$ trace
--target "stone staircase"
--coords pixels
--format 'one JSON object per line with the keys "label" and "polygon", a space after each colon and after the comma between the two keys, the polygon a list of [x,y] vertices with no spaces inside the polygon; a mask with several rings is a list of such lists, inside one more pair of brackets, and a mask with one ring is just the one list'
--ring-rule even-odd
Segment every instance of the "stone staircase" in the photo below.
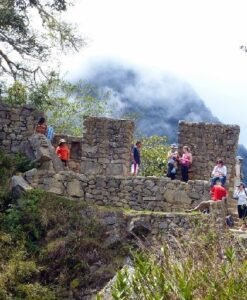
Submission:
{"label": "stone staircase", "polygon": [[228,199],[227,206],[228,215],[229,214],[231,214],[234,220],[234,227],[230,229],[230,231],[238,236],[241,240],[245,240],[245,243],[247,243],[247,230],[239,230],[242,224],[241,223],[238,217],[237,206],[237,201],[233,199]]}

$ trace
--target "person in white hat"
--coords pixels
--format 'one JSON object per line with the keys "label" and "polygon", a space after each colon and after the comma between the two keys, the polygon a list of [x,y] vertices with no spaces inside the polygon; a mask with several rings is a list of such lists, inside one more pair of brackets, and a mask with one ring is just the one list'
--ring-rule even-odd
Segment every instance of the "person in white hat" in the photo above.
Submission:
{"label": "person in white hat", "polygon": [[58,147],[56,149],[56,153],[63,163],[66,168],[68,165],[68,161],[70,157],[70,151],[68,147],[65,139],[60,139]]}
{"label": "person in white hat", "polygon": [[238,214],[239,218],[242,222],[240,229],[241,230],[246,230],[247,228],[246,224],[247,220],[247,190],[245,184],[242,182],[240,182],[238,186],[236,188],[234,192],[233,197],[236,201],[237,199],[237,204]]}
{"label": "person in white hat", "polygon": [[178,153],[178,148],[176,144],[172,144],[170,149],[167,155],[168,160],[167,171],[167,177],[171,178],[173,181],[176,177],[177,169],[177,162],[179,158]]}

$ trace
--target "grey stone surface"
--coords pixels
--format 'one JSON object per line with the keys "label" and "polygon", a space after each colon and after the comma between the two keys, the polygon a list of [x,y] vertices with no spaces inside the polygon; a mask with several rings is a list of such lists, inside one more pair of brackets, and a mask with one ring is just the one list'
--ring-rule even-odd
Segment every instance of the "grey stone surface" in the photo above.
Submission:
{"label": "grey stone surface", "polygon": [[13,176],[11,180],[11,190],[12,196],[16,199],[18,199],[23,193],[24,192],[28,191],[33,189],[25,180],[22,176]]}
{"label": "grey stone surface", "polygon": [[230,187],[233,187],[234,173],[235,160],[239,136],[240,128],[238,125],[233,125],[217,124],[198,122],[200,123],[193,122],[179,121],[178,138],[178,142],[180,147],[180,151],[182,154],[182,146],[186,145],[190,147],[193,155],[193,163],[189,175],[190,179],[205,180],[209,180],[213,169],[218,159],[223,159],[228,170],[228,182]]}
{"label": "grey stone surface", "polygon": [[[148,179],[148,184],[144,177],[120,177],[97,175],[92,175],[88,176],[70,171],[63,171],[59,172],[44,170],[30,170],[23,175],[26,179],[33,187],[43,189],[57,194],[75,198],[83,198],[90,203],[101,205],[108,205],[138,210],[163,211],[181,211],[196,206],[200,201],[210,199],[209,188],[209,183],[206,181],[192,181],[185,183],[178,181],[174,182],[160,178],[153,177]],[[191,190],[193,190],[193,197],[191,197]]]}

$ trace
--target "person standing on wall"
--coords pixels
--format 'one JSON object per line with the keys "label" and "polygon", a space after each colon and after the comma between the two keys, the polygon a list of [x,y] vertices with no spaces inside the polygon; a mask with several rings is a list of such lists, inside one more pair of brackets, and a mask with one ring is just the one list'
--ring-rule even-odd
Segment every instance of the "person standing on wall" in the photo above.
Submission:
{"label": "person standing on wall", "polygon": [[167,177],[171,178],[173,181],[176,177],[177,167],[177,162],[179,157],[178,156],[178,152],[177,150],[178,148],[176,144],[172,144],[167,156],[168,160],[167,171]]}
{"label": "person standing on wall", "polygon": [[234,192],[233,197],[236,201],[237,199],[237,204],[238,214],[239,218],[242,222],[240,229],[241,230],[245,230],[247,227],[247,190],[244,183],[242,182],[240,182],[240,183],[236,188]]}
{"label": "person standing on wall", "polygon": [[132,156],[132,157],[131,174],[135,176],[137,175],[140,167],[141,161],[141,153],[140,153],[142,145],[141,141],[137,141],[136,144],[133,149]]}
{"label": "person standing on wall", "polygon": [[183,146],[183,154],[181,158],[179,158],[180,166],[181,164],[181,169],[182,181],[186,182],[190,179],[189,178],[188,172],[189,174],[189,169],[192,163],[192,155],[188,146]]}
{"label": "person standing on wall", "polygon": [[65,167],[68,167],[68,161],[70,157],[70,151],[66,143],[66,140],[62,139],[60,139],[58,147],[56,149],[56,153],[63,163]]}

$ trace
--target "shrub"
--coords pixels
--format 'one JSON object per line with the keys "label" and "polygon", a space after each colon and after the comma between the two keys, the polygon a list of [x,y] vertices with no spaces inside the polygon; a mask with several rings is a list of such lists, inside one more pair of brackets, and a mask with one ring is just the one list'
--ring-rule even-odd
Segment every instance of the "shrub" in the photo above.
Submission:
{"label": "shrub", "polygon": [[142,144],[143,146],[141,152],[141,157],[142,175],[145,176],[163,176],[166,174],[167,168],[167,156],[169,149],[169,148],[167,144],[167,139],[164,135],[163,137],[157,136],[153,136],[149,137],[146,137],[142,139]]}
{"label": "shrub", "polygon": [[129,271],[125,269],[118,273],[115,284],[112,289],[112,297],[116,300],[144,299],[148,300],[159,299],[182,299],[186,300],[199,299],[231,299],[242,300],[246,299],[247,261],[247,250],[244,248],[229,235],[221,233],[221,236],[217,234],[217,239],[205,238],[205,234],[195,237],[177,242],[177,248],[175,251],[166,244],[162,249],[154,249],[150,250],[144,249],[133,256],[134,264],[134,271]]}

